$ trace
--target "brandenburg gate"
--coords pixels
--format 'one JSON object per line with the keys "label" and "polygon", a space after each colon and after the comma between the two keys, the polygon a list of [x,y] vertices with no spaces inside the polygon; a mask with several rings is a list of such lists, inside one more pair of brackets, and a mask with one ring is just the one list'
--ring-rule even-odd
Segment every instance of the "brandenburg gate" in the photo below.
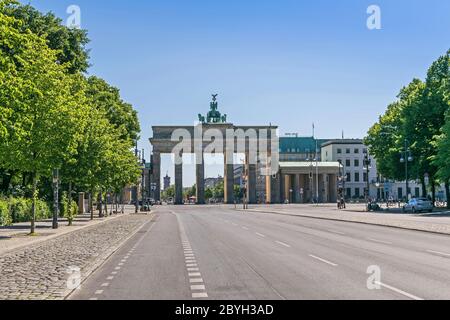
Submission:
{"label": "brandenburg gate", "polygon": [[275,178],[279,169],[278,156],[279,149],[278,126],[237,126],[227,121],[227,116],[221,114],[218,110],[217,95],[213,95],[210,110],[206,116],[199,115],[198,124],[191,126],[153,126],[153,137],[149,140],[153,147],[153,179],[156,188],[154,197],[157,202],[161,199],[161,154],[171,154],[175,156],[175,204],[183,204],[183,167],[182,154],[195,154],[196,180],[196,198],[197,204],[205,204],[205,171],[204,154],[224,154],[224,201],[228,204],[234,203],[234,154],[245,154],[245,166],[246,196],[249,203],[256,203],[257,174],[266,176],[266,202],[275,203],[279,197],[279,191],[277,191],[278,179]]}

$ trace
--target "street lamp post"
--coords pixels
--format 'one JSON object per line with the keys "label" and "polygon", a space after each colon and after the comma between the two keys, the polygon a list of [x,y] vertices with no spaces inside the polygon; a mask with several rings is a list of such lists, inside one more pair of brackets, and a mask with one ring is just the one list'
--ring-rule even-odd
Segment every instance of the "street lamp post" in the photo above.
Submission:
{"label": "street lamp post", "polygon": [[406,183],[405,181],[406,187],[406,201],[408,201],[410,196],[409,187],[408,167],[408,163],[412,162],[414,160],[413,159],[409,145],[409,143],[407,139],[405,139],[404,142],[404,149],[403,151],[402,149],[400,162],[405,164],[405,175]]}

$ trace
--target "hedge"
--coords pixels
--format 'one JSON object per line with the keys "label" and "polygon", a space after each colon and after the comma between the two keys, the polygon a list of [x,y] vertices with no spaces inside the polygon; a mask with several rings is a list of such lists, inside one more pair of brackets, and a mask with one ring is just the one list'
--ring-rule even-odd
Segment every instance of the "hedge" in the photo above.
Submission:
{"label": "hedge", "polygon": [[[0,226],[6,226],[12,223],[25,222],[31,222],[32,203],[32,199],[20,198],[8,198],[6,199],[0,199]],[[38,199],[36,202],[36,221],[50,218],[53,215],[47,203],[43,201]]]}

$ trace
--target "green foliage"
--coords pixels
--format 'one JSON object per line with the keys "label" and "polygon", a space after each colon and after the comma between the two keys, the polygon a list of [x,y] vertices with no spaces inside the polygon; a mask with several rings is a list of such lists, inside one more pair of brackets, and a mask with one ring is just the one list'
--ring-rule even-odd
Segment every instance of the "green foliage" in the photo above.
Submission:
{"label": "green foliage", "polygon": [[0,226],[8,226],[12,223],[12,219],[9,208],[8,202],[5,200],[0,199]]}
{"label": "green foliage", "polygon": [[77,216],[78,212],[78,207],[76,202],[71,199],[70,200],[70,206],[69,204],[69,200],[67,192],[63,192],[61,199],[61,212],[62,216],[68,219],[69,225],[72,225],[73,219]]}
{"label": "green foliage", "polygon": [[69,28],[63,24],[63,21],[52,13],[43,14],[30,5],[22,5],[18,2],[14,1],[0,1],[5,4],[1,8],[1,12],[7,16],[12,17],[21,22],[17,29],[22,33],[30,31],[37,36],[46,40],[46,43],[50,49],[55,50],[58,63],[68,65],[68,71],[71,73],[86,72],[89,66],[89,51],[85,48],[89,41],[87,35],[87,31],[74,28]]}
{"label": "green foliage", "polygon": [[429,175],[432,186],[439,182],[448,182],[450,177],[449,147],[450,143],[448,139],[450,131],[449,118],[450,75],[449,70],[450,62],[449,51],[431,65],[425,82],[415,79],[406,87],[401,90],[397,101],[389,105],[385,114],[380,117],[379,121],[370,128],[365,143],[370,147],[370,151],[376,158],[379,172],[388,179],[404,180],[404,166],[399,162],[400,154],[404,149],[405,138],[407,140],[414,159],[410,167],[410,178],[424,180],[425,173]]}
{"label": "green foliage", "polygon": [[170,198],[174,198],[175,194],[175,186],[173,185],[166,190],[162,192],[161,197],[162,200],[168,200]]}
{"label": "green foliage", "polygon": [[[9,198],[7,201],[11,217],[12,223],[25,222],[30,222],[32,218],[32,200],[24,198]],[[52,217],[52,213],[47,203],[43,201],[38,199],[36,202],[36,220],[40,220],[47,219]]]}

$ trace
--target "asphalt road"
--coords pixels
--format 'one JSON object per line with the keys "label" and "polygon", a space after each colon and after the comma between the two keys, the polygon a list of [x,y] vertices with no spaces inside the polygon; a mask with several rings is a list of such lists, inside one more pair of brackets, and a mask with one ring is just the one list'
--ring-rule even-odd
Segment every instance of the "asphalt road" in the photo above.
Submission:
{"label": "asphalt road", "polygon": [[218,206],[179,206],[158,208],[153,222],[149,223],[107,260],[70,298],[99,300],[110,299],[231,299],[401,299],[450,299],[450,236],[377,226],[282,215],[244,212]]}

